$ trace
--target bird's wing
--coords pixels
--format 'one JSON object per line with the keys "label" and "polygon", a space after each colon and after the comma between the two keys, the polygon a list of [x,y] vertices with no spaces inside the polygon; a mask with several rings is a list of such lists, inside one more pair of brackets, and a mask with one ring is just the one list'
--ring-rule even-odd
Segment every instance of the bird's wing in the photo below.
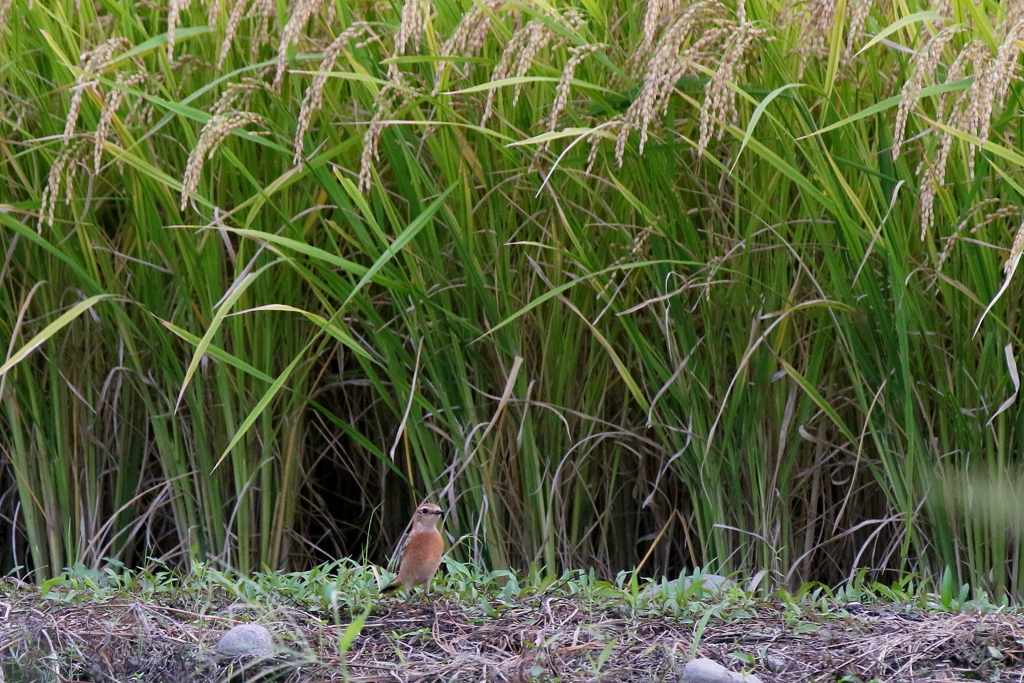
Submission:
{"label": "bird's wing", "polygon": [[401,563],[407,548],[408,548],[411,532],[404,536],[399,545],[396,553],[394,556],[394,566],[397,574],[401,568]]}
{"label": "bird's wing", "polygon": [[404,538],[399,549],[397,557],[398,565],[400,568],[402,559],[404,556],[408,548],[409,544],[412,534],[408,533]]}

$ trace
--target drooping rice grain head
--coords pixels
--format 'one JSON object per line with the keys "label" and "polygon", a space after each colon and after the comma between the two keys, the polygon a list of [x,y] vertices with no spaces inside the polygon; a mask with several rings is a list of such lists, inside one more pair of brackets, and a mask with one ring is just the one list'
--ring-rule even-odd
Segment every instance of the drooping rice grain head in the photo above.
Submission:
{"label": "drooping rice grain head", "polygon": [[570,58],[569,58],[564,66],[557,85],[551,112],[547,121],[548,132],[554,132],[561,114],[567,105],[573,79],[577,68],[587,56],[604,46],[596,44],[587,44],[570,49]]}
{"label": "drooping rice grain head", "polygon": [[847,32],[847,38],[846,49],[844,59],[847,61],[851,59],[853,55],[854,42],[864,37],[864,29],[867,18],[874,3],[874,0],[851,0],[849,15],[849,26]]}
{"label": "drooping rice grain head", "polygon": [[1024,20],[1024,4],[1017,2],[1007,2],[1005,5],[1005,16],[1003,24],[1004,26],[1009,27],[1015,26]]}
{"label": "drooping rice grain head", "polygon": [[149,75],[145,72],[137,72],[127,77],[122,73],[117,73],[116,80],[119,87],[112,88],[106,93],[94,137],[93,162],[93,173],[98,174],[100,170],[104,144],[108,138],[113,120],[117,111],[120,107],[126,93],[122,88],[133,88],[143,81]]}
{"label": "drooping rice grain head", "polygon": [[370,25],[365,22],[356,22],[336,37],[324,52],[318,69],[318,73],[307,90],[300,108],[294,141],[295,152],[294,161],[296,165],[301,164],[303,149],[303,140],[308,129],[313,115],[321,107],[323,100],[323,92],[328,78],[328,74],[333,68],[338,57],[351,40],[361,36],[370,30]]}
{"label": "drooping rice grain head", "polygon": [[63,145],[68,145],[77,123],[80,112],[83,95],[86,88],[95,88],[99,81],[91,81],[78,84],[72,87],[72,96],[65,122],[65,127],[63,133]]}
{"label": "drooping rice grain head", "polygon": [[945,17],[952,17],[953,15],[951,0],[933,0],[931,9],[937,13],[942,15]]}
{"label": "drooping rice grain head", "polygon": [[[585,171],[586,174],[591,174],[596,163],[598,153],[602,137],[597,131],[588,135],[587,141],[590,146],[588,154],[587,163]],[[609,129],[621,126],[624,118],[620,115],[612,118],[605,122],[602,127]]]}
{"label": "drooping rice grain head", "polygon": [[175,35],[176,29],[179,23],[181,13],[185,11],[191,6],[192,0],[169,0],[167,26],[167,57],[169,62],[174,62]]}
{"label": "drooping rice grain head", "polygon": [[1023,220],[1016,232],[1008,258],[1003,267],[1003,271],[1007,279],[1013,276],[1019,264],[1023,252],[1024,254],[1024,222]]}
{"label": "drooping rice grain head", "polygon": [[[433,11],[433,7],[430,0],[405,0],[402,8],[399,28],[395,36],[392,56],[404,55],[411,40],[415,51],[419,52],[420,44],[430,16]],[[389,80],[398,83],[400,79],[398,64],[391,62],[388,67]]]}
{"label": "drooping rice grain head", "polygon": [[395,54],[404,54],[410,39],[416,52],[418,52],[428,18],[433,10],[430,0],[406,0],[402,7],[400,26],[395,38]]}
{"label": "drooping rice grain head", "polygon": [[241,23],[247,4],[248,6],[249,0],[236,0],[229,14],[227,24],[225,30],[225,36],[222,42],[219,56],[217,64],[217,70],[221,70],[232,43]]}
{"label": "drooping rice grain head", "polygon": [[736,93],[731,87],[736,71],[743,67],[747,50],[754,40],[765,33],[765,29],[755,28],[753,24],[743,24],[728,41],[725,52],[719,65],[712,77],[705,86],[705,95],[699,115],[700,133],[698,144],[698,152],[703,154],[717,127],[717,137],[721,138],[727,124],[735,124],[737,113],[735,105]]}
{"label": "drooping rice grain head", "polygon": [[110,61],[116,51],[129,49],[131,42],[126,38],[112,38],[92,50],[82,54],[79,61],[80,73],[76,76],[75,83],[71,88],[72,96],[65,122],[62,138],[63,145],[68,145],[77,123],[85,90],[97,88],[98,83],[97,76]]}
{"label": "drooping rice grain head", "polygon": [[[539,26],[531,34],[518,56],[515,72],[518,78],[525,76],[533,62],[542,49],[554,40],[562,43],[562,38],[553,30],[545,24],[538,22]],[[552,19],[559,19],[570,31],[578,32],[585,27],[585,21],[580,13],[574,9],[569,9],[562,16],[552,15]],[[521,91],[522,85],[518,83],[514,86],[513,107],[517,104]]]}
{"label": "drooping rice grain head", "polygon": [[[519,52],[529,38],[533,30],[532,26],[528,23],[515,31],[503,51],[498,63],[492,71],[490,78],[491,82],[499,81],[509,77],[512,68]],[[488,93],[483,115],[480,123],[481,127],[485,125],[493,113],[493,105],[496,95],[496,89],[490,89]]]}
{"label": "drooping rice grain head", "polygon": [[[959,128],[975,135],[982,140],[987,140],[994,108],[1003,106],[1008,89],[1018,67],[1019,46],[1018,39],[1024,26],[1019,22],[1006,27],[1005,38],[993,56],[987,49],[980,50],[980,55],[972,59],[974,66],[974,78],[969,91],[962,101],[966,104],[959,112],[950,116]],[[975,157],[977,146],[969,143],[968,150],[968,161],[969,177],[974,178]]]}
{"label": "drooping rice grain head", "polygon": [[642,24],[642,42],[630,58],[630,66],[634,67],[640,64],[645,57],[649,55],[658,35],[658,29],[662,26],[666,19],[671,20],[679,6],[679,0],[649,0]]}
{"label": "drooping rice grain head", "polygon": [[[678,80],[688,73],[696,63],[702,60],[707,49],[718,45],[728,34],[728,29],[717,26],[724,8],[717,0],[705,0],[692,5],[681,12],[662,34],[652,56],[647,64],[640,92],[628,108],[617,136],[615,152],[617,164],[621,166],[629,133],[636,128],[640,130],[639,154],[642,154],[648,138],[651,123],[666,111],[670,97]],[[699,32],[695,28],[703,24],[703,30]]]}
{"label": "drooping rice grain head", "polygon": [[286,65],[288,49],[297,42],[310,18],[320,7],[322,0],[296,0],[291,16],[282,31],[281,39],[278,47],[276,73],[273,82],[273,87],[276,92],[280,92],[280,87],[283,80]]}
{"label": "drooping rice grain head", "polygon": [[229,83],[218,100],[210,110],[211,115],[226,114],[234,110],[246,109],[253,93],[262,90],[273,92],[272,87],[261,78],[244,78],[240,81]]}
{"label": "drooping rice grain head", "polygon": [[798,70],[798,79],[802,79],[804,71],[809,60],[813,57],[827,54],[828,41],[836,18],[836,0],[810,0],[806,22],[800,38],[800,45],[797,50],[800,55],[800,62]]}
{"label": "drooping rice grain head", "polygon": [[[450,37],[442,46],[440,50],[440,56],[476,57],[482,48],[491,25],[491,19],[490,14],[496,13],[505,0],[483,0],[482,4],[474,4],[463,16]],[[444,72],[452,62],[442,60],[437,63],[435,70],[435,84],[431,95],[436,95],[440,89]],[[463,72],[468,76],[468,66]]]}
{"label": "drooping rice grain head", "polygon": [[248,14],[257,21],[256,29],[252,34],[250,45],[250,62],[257,62],[260,50],[265,45],[270,43],[270,39],[269,22],[275,11],[274,6],[274,0],[253,0]]}
{"label": "drooping rice grain head", "polygon": [[[528,23],[532,29],[516,60],[514,74],[517,79],[525,76],[535,58],[541,50],[549,44],[556,35],[552,29],[537,19]],[[522,83],[516,83],[513,90],[512,107],[516,106],[522,90]]]}
{"label": "drooping rice grain head", "polygon": [[[152,123],[156,110],[152,102],[146,98],[140,97],[134,100],[124,118],[124,124],[126,128],[131,128],[137,126],[149,127]],[[148,92],[152,89],[148,86],[152,83],[158,83],[163,79],[162,74],[156,73],[147,75],[150,76],[144,82],[139,84],[143,90]],[[119,161],[119,164],[124,162]]]}
{"label": "drooping rice grain head", "polygon": [[954,25],[946,28],[935,34],[917,54],[914,60],[910,77],[904,84],[901,90],[901,99],[898,107],[893,136],[892,156],[894,161],[899,157],[905,133],[906,125],[910,112],[917,104],[925,77],[932,77],[945,46],[962,27]]}
{"label": "drooping rice grain head", "polygon": [[920,175],[920,187],[919,206],[921,229],[920,240],[924,241],[927,236],[927,232],[932,226],[934,222],[934,204],[937,188],[942,183],[937,179],[935,168],[925,160],[923,164],[923,171]]}
{"label": "drooping rice grain head", "polygon": [[73,173],[72,169],[78,162],[87,145],[84,141],[79,140],[62,146],[49,170],[48,180],[41,197],[40,209],[37,230],[41,234],[44,221],[49,228],[53,226],[55,215],[57,198],[61,190],[62,184],[66,185],[65,203],[69,203]]}
{"label": "drooping rice grain head", "polygon": [[[982,41],[976,40],[970,42],[962,49],[946,72],[945,84],[950,84],[962,79],[966,75],[968,64],[973,72],[978,72],[982,68],[989,53],[989,47]],[[946,111],[952,101],[956,99],[955,111],[959,109],[964,100],[964,92],[959,93],[947,92],[940,95],[936,111],[937,120],[946,122]]]}
{"label": "drooping rice grain head", "polygon": [[7,25],[9,19],[13,8],[13,0],[0,0],[0,32],[2,32]]}
{"label": "drooping rice grain head", "polygon": [[[968,215],[957,227],[953,234],[948,237],[937,262],[936,270],[940,272],[951,254],[953,248],[976,214],[982,209],[999,201],[998,198],[991,197],[976,203],[969,211]],[[982,220],[975,224],[969,233],[974,233],[984,226],[996,221],[1000,221],[1020,213],[1020,208],[1012,206],[1007,206],[985,215]]]}
{"label": "drooping rice grain head", "polygon": [[221,10],[220,0],[206,0],[206,14],[207,26],[214,27],[217,25]]}
{"label": "drooping rice grain head", "polygon": [[[1019,66],[1020,42],[1021,37],[1024,32],[1024,19],[1019,19],[1014,23],[1007,22],[1004,40],[997,50],[995,58],[990,68],[990,90],[985,93],[988,98],[987,116],[982,119],[984,126],[984,134],[978,134],[983,139],[987,139],[988,127],[991,121],[991,115],[993,107],[1003,108],[1010,85],[1013,81]],[[1019,10],[1014,14],[1022,14],[1024,10]]]}
{"label": "drooping rice grain head", "polygon": [[397,96],[397,90],[390,85],[384,85],[375,97],[373,105],[373,113],[367,129],[363,137],[363,150],[361,155],[358,179],[358,190],[364,192],[369,189],[372,181],[373,163],[379,159],[378,150],[380,137],[386,125],[386,117],[390,115],[394,101]]}
{"label": "drooping rice grain head", "polygon": [[[554,41],[556,45],[563,41],[562,37],[542,21],[534,19],[514,32],[490,78],[494,82],[514,76],[521,78],[526,74],[539,52]],[[550,18],[561,23],[571,31],[577,32],[585,26],[585,22],[581,14],[575,10],[568,10],[563,14],[549,13]],[[493,113],[493,107],[497,90],[492,88],[488,93],[484,114],[481,120],[481,126],[485,125]],[[516,105],[521,94],[522,83],[514,85],[512,105]]]}
{"label": "drooping rice grain head", "polygon": [[198,188],[204,163],[216,150],[223,141],[232,131],[253,123],[263,123],[263,118],[251,112],[234,112],[229,114],[219,114],[212,117],[204,126],[201,131],[196,145],[190,154],[186,164],[186,168],[182,181],[182,194],[181,209],[183,212]]}
{"label": "drooping rice grain head", "polygon": [[[572,82],[576,69],[585,58],[603,46],[599,45],[587,44],[570,49],[570,57],[563,68],[556,90],[551,111],[547,119],[546,125],[548,132],[554,132],[561,114],[567,106]],[[545,152],[550,148],[550,141],[544,141],[538,146],[537,151],[533,158],[535,163],[543,157]]]}

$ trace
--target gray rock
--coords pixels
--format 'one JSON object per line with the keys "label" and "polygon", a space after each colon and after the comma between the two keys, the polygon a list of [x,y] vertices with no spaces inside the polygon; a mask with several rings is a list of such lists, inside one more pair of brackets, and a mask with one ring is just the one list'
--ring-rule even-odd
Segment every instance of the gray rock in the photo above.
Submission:
{"label": "gray rock", "polygon": [[221,638],[215,648],[218,653],[227,656],[252,656],[267,657],[274,656],[277,652],[271,633],[265,627],[255,624],[242,624],[231,629]]}
{"label": "gray rock", "polygon": [[757,675],[732,672],[711,659],[699,658],[688,662],[684,667],[681,679],[683,683],[762,683]]}

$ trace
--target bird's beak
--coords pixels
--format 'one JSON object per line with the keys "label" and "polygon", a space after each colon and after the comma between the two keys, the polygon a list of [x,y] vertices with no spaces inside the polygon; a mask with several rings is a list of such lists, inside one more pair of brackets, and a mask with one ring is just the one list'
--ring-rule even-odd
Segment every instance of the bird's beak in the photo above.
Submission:
{"label": "bird's beak", "polygon": [[435,514],[439,516],[446,514],[444,510],[439,510],[434,513]]}

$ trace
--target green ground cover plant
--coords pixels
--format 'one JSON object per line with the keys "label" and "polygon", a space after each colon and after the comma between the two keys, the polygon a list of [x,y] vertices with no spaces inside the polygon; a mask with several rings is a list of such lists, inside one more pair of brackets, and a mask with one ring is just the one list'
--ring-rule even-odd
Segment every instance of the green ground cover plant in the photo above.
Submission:
{"label": "green ground cover plant", "polygon": [[1016,497],[1020,451],[1018,266],[1022,251],[1019,55],[1024,17],[1017,3],[961,0],[738,2],[511,1],[189,0],[0,0],[0,335],[9,341],[0,374],[0,565],[43,582],[76,562],[98,570],[109,557],[132,567],[151,557],[185,568],[201,560],[241,572],[303,569],[337,557],[389,555],[414,504],[427,497],[446,508],[451,559],[557,575],[569,567],[594,567],[601,578],[641,565],[645,575],[677,574],[682,567],[767,570],[790,589],[814,578],[836,586],[867,566],[888,583],[904,573],[1014,596],[1022,593]]}

